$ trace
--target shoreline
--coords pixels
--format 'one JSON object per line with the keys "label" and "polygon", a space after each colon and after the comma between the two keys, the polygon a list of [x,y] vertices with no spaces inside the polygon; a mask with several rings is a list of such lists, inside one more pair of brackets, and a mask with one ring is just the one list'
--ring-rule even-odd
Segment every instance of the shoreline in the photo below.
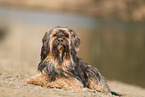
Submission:
{"label": "shoreline", "polygon": [[85,0],[87,1],[79,0],[81,1],[74,0],[71,2],[72,1],[63,0],[59,1],[55,0],[45,1],[47,0],[40,0],[42,1],[37,0],[34,2],[33,0],[19,1],[9,1],[1,0],[0,3],[1,6],[8,6],[22,8],[26,8],[38,10],[46,10],[60,12],[71,13],[75,14],[74,13],[80,14],[93,16],[99,19],[106,20],[113,20],[111,19],[122,21],[128,21],[141,22],[145,22],[145,18],[144,20],[145,14],[145,3],[141,1],[135,2],[137,1],[133,1],[127,0],[128,1],[123,0],[119,0],[115,1],[114,0],[110,0],[106,2],[107,1],[103,1]]}

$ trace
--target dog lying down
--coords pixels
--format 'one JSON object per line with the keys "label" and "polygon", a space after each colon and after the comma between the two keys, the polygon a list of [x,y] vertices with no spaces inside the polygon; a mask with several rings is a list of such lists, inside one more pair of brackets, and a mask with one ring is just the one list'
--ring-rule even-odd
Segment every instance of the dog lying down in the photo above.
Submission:
{"label": "dog lying down", "polygon": [[44,87],[49,87],[54,88],[52,87],[59,88],[70,89],[77,90],[81,89],[85,87],[96,90],[97,91],[108,93],[119,96],[120,95],[116,93],[111,91],[105,79],[100,73],[97,68],[91,66],[84,62],[82,59],[78,58],[78,54],[77,54],[79,50],[80,40],[76,33],[71,29],[70,28],[57,26],[45,33],[45,34],[42,41],[43,43],[41,50],[41,61],[38,66],[38,71],[39,73],[27,80],[27,83],[32,84],[38,85]]}

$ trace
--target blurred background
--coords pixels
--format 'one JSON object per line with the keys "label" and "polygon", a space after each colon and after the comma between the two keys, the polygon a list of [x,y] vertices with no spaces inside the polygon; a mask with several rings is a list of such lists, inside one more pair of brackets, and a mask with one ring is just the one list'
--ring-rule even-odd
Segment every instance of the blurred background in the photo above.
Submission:
{"label": "blurred background", "polygon": [[140,86],[145,88],[145,25],[145,0],[0,0],[0,72],[21,73],[32,75],[37,72],[37,66],[40,60],[40,51],[42,43],[41,41],[44,34],[47,30],[55,26],[66,26],[72,28],[79,36],[81,40],[81,44],[80,48],[79,55],[85,62],[98,68],[103,75],[109,80],[115,80],[126,83]]}

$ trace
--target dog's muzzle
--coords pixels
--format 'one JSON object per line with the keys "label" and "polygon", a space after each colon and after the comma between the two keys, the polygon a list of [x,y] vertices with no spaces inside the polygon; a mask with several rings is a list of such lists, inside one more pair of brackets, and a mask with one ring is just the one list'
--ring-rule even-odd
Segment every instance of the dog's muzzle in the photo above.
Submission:
{"label": "dog's muzzle", "polygon": [[55,39],[53,43],[54,43],[54,49],[55,49],[60,52],[64,52],[68,44],[68,43],[66,38],[62,36],[63,37],[59,37]]}
{"label": "dog's muzzle", "polygon": [[63,40],[64,39],[60,38],[58,40],[57,50],[59,51],[63,51],[64,49]]}

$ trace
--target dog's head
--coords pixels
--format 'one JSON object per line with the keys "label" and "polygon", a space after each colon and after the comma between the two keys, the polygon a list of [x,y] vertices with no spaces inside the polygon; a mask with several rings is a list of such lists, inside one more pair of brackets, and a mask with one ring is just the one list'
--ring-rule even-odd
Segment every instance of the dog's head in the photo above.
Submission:
{"label": "dog's head", "polygon": [[79,38],[73,30],[71,29],[70,28],[57,26],[57,27],[54,28],[45,33],[45,36],[43,38],[43,45],[41,51],[41,59],[43,60],[48,56],[55,57],[53,58],[57,58],[60,60],[58,61],[63,61],[63,58],[68,58],[72,56],[70,55],[76,56],[78,51],[79,51],[80,40]]}

